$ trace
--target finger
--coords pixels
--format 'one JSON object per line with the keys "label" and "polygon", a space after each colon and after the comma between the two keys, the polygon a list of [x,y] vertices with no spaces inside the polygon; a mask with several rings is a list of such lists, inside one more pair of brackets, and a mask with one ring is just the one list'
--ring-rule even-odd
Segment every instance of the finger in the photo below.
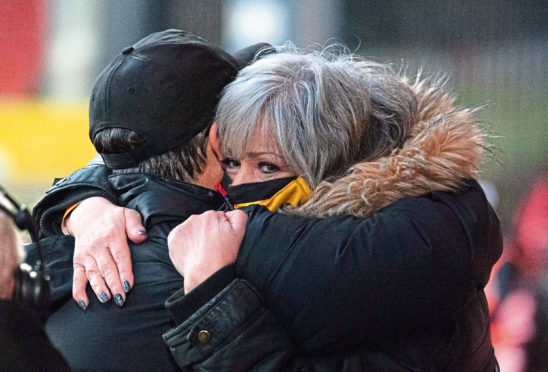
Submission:
{"label": "finger", "polygon": [[188,236],[189,229],[192,225],[192,221],[186,220],[186,221],[176,226],[170,233],[167,240],[168,246],[169,255],[170,259],[178,272],[184,277],[185,267],[189,261],[184,259],[188,251],[188,246],[184,245],[187,240],[184,236]]}
{"label": "finger", "polygon": [[125,301],[125,294],[116,263],[113,257],[109,254],[102,254],[97,257],[97,264],[98,270],[104,281],[110,290],[110,293],[113,295],[115,303],[120,307],[122,306]]}
{"label": "finger", "polygon": [[107,287],[102,275],[100,273],[96,262],[92,258],[86,259],[85,270],[86,276],[89,282],[91,287],[95,293],[99,301],[103,303],[107,302],[110,298],[110,294]]}
{"label": "finger", "polygon": [[147,235],[146,230],[142,223],[142,219],[140,214],[136,211],[128,208],[124,208],[124,212],[126,232],[128,238],[134,243],[139,244],[143,242],[147,239]]}
{"label": "finger", "polygon": [[[129,246],[126,241],[121,241],[119,245],[114,242],[111,251],[112,257],[116,265],[117,270],[119,275],[119,279],[122,284],[123,290],[124,293],[128,293],[133,286],[134,282],[134,278],[132,270],[132,266],[131,255]],[[113,289],[110,285],[109,281],[107,280],[110,288]]]}
{"label": "finger", "polygon": [[81,309],[85,311],[89,305],[89,301],[88,297],[86,293],[86,288],[88,281],[86,276],[85,269],[82,265],[78,264],[74,264],[73,283],[72,292],[73,298]]}
{"label": "finger", "polygon": [[184,234],[184,230],[191,222],[191,218],[192,220],[193,216],[189,216],[191,217],[184,222],[178,225],[169,232],[167,239],[168,246],[171,252],[172,249],[176,249],[177,243]]}
{"label": "finger", "polygon": [[233,230],[237,232],[244,233],[245,233],[247,221],[248,221],[248,216],[245,212],[238,210],[234,210],[236,211],[230,211],[225,213],[225,215],[228,220],[232,226]]}

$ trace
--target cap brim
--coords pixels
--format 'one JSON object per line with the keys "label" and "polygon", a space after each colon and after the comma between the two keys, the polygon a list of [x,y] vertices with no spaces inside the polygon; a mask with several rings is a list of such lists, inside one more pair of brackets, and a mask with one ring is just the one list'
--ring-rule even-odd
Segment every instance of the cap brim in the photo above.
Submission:
{"label": "cap brim", "polygon": [[250,64],[255,60],[266,55],[271,54],[276,52],[276,49],[271,45],[267,43],[257,43],[240,50],[233,54],[233,57],[236,62],[238,66],[238,70],[243,68]]}

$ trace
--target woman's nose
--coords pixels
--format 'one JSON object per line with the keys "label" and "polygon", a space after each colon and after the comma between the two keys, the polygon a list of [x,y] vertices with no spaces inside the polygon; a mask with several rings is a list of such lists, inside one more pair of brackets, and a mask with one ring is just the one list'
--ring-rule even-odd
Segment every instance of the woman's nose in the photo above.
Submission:
{"label": "woman's nose", "polygon": [[235,186],[241,184],[253,182],[255,182],[255,181],[251,173],[252,172],[247,172],[246,169],[241,167],[236,174],[231,175],[232,181],[231,186]]}

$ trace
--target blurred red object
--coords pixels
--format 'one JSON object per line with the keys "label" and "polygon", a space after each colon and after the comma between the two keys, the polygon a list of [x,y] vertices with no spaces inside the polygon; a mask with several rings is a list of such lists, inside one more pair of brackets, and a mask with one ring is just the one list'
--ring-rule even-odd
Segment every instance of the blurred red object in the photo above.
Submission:
{"label": "blurred red object", "polygon": [[548,324],[548,318],[542,317],[544,304],[538,301],[538,291],[541,278],[548,278],[548,172],[538,177],[518,208],[513,223],[513,234],[506,237],[503,256],[493,269],[491,281],[486,288],[491,315],[491,329],[492,341],[501,371],[521,372],[535,370],[538,360],[545,360],[544,351],[538,352],[533,345],[541,344],[547,338],[548,330],[544,324]]}
{"label": "blurred red object", "polygon": [[531,278],[536,281],[539,277],[548,267],[548,174],[544,174],[537,178],[537,179],[528,195],[519,208],[514,221],[515,235],[515,242],[519,252],[516,262],[522,274]]}
{"label": "blurred red object", "polygon": [[35,93],[38,86],[43,62],[43,55],[45,39],[45,0],[3,0],[0,9],[0,62],[0,95],[17,96]]}

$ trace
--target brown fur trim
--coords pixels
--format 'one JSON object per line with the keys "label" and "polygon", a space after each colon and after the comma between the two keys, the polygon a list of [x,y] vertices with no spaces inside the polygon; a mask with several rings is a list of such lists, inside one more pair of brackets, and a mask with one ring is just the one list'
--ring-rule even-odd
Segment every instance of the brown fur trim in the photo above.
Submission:
{"label": "brown fur trim", "polygon": [[315,190],[312,199],[301,207],[290,211],[301,215],[322,217],[332,215],[342,215],[369,216],[384,207],[403,197],[422,195],[432,191],[456,191],[466,179],[476,178],[483,154],[484,142],[484,135],[474,118],[474,110],[454,108],[454,97],[423,82],[419,81],[411,87],[416,95],[419,103],[414,127],[410,137],[401,149],[395,149],[390,155],[374,161],[361,162],[350,168],[346,175],[332,182],[323,181]]}

